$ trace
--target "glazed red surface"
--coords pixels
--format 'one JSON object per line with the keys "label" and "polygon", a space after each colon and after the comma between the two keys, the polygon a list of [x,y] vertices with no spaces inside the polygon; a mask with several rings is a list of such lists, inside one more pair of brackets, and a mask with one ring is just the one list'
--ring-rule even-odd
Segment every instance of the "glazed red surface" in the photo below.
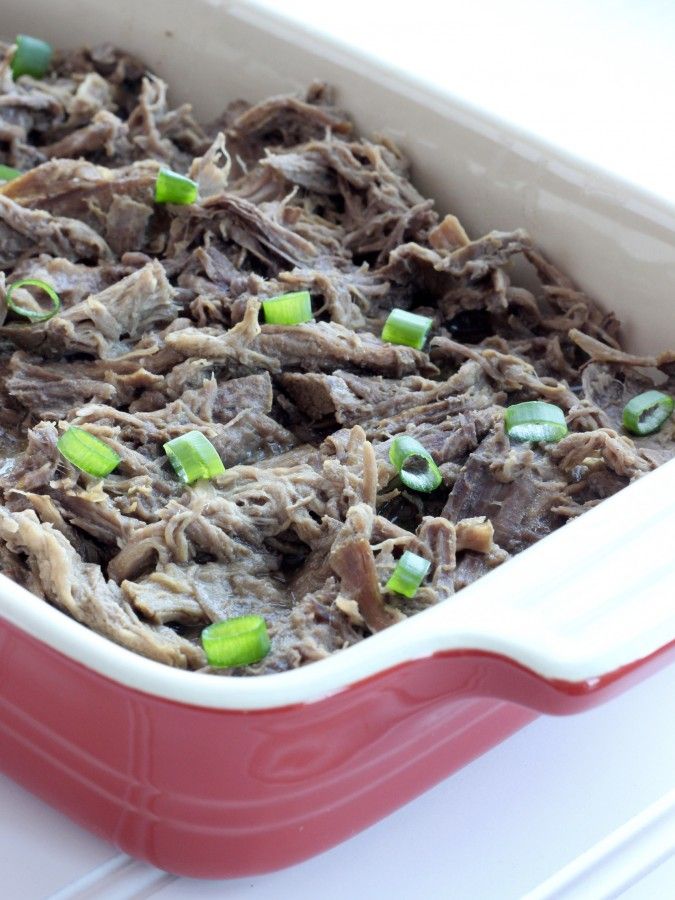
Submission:
{"label": "glazed red surface", "polygon": [[326,699],[310,704],[247,712],[189,706],[132,690],[75,662],[0,619],[0,768],[45,800],[127,852],[177,874],[207,877],[240,876],[284,867],[320,852],[379,820],[533,719],[537,713],[511,700],[558,713],[584,707],[613,687],[610,680],[581,689],[544,682],[526,669],[489,654],[447,653],[392,668]]}

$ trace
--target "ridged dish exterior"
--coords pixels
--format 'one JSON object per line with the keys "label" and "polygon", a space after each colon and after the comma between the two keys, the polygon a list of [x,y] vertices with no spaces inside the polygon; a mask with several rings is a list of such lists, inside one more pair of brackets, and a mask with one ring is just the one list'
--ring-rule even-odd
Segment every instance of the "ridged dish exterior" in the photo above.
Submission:
{"label": "ridged dish exterior", "polygon": [[480,664],[453,666],[454,686],[448,684],[448,662],[437,657],[392,669],[322,701],[271,710],[229,711],[179,704],[129,689],[50,649],[22,631],[0,620],[0,767],[14,779],[91,830],[127,852],[177,874],[204,877],[246,876],[290,865],[322,851],[375,822],[533,719],[537,714],[511,703],[465,696],[482,680]]}
{"label": "ridged dish exterior", "polygon": [[[376,822],[533,720],[538,713],[529,708],[484,694],[529,698],[537,708],[556,713],[579,711],[614,693],[617,679],[608,676],[599,693],[595,685],[553,684],[488,652],[439,654],[388,669],[315,703],[246,711],[201,707],[134,690],[75,661],[0,618],[0,769],[84,826],[130,854],[179,875],[216,878],[252,875],[292,865],[323,851]],[[649,665],[635,666],[632,677],[642,677],[666,660],[654,658]]]}

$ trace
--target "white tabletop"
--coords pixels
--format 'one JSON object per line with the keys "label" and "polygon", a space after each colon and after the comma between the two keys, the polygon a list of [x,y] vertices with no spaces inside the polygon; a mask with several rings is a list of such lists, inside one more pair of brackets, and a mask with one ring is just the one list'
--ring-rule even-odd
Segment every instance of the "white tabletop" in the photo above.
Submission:
{"label": "white tabletop", "polygon": [[[451,897],[455,900],[508,900],[522,897],[675,788],[675,665],[610,704],[569,720],[543,717],[392,816],[352,840],[307,863],[276,874],[226,882],[199,882],[176,878],[120,855],[0,775],[0,867],[4,884],[1,896],[14,900],[57,900],[220,897],[258,900],[321,896],[323,900],[374,898]],[[675,132],[672,127],[672,86],[675,82],[675,6],[660,0],[568,0],[558,3],[542,0],[484,0],[479,4],[417,0],[414,5],[346,0],[333,4],[284,0],[284,12],[419,75],[659,194],[675,200]],[[645,865],[631,864],[641,878],[630,887],[631,867],[622,872],[613,860],[629,858],[623,850],[612,857],[607,843],[584,861],[585,871],[571,891],[538,895],[596,900],[625,888],[628,900],[673,896],[675,857],[643,873],[675,846],[673,816],[639,821],[630,834]],[[592,863],[598,878],[590,895],[583,888]],[[278,11],[278,2],[259,1]]]}

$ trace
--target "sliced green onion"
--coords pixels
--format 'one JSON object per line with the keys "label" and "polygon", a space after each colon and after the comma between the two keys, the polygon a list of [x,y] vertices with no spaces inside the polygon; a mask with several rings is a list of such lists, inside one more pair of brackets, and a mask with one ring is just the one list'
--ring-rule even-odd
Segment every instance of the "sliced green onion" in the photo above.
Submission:
{"label": "sliced green onion", "polygon": [[201,634],[201,641],[209,665],[215,667],[231,667],[244,666],[257,662],[266,656],[270,649],[270,641],[265,621],[262,617],[255,615],[248,615],[217,622],[205,628]]}
{"label": "sliced green onion", "polygon": [[430,561],[410,551],[405,551],[386,584],[386,589],[403,595],[410,598],[414,596],[427,573],[431,565]]}
{"label": "sliced green onion", "polygon": [[160,204],[167,203],[178,205],[185,205],[195,203],[198,195],[198,186],[196,182],[167,168],[161,168],[157,176],[155,188],[155,202]]}
{"label": "sliced green onion", "polygon": [[35,78],[41,78],[47,73],[53,54],[53,49],[50,44],[37,38],[26,35],[18,35],[16,39],[16,48],[11,65],[14,80],[25,74],[30,75]]}
{"label": "sliced green onion", "polygon": [[120,457],[108,444],[86,431],[76,426],[72,426],[57,440],[57,447],[61,454],[71,463],[83,472],[98,478],[105,477],[116,468],[120,461]]}
{"label": "sliced green onion", "polygon": [[668,418],[672,415],[675,403],[671,396],[655,390],[650,390],[631,399],[623,409],[623,422],[625,429],[636,435],[647,435],[658,431]]}
{"label": "sliced green onion", "polygon": [[173,439],[164,444],[164,450],[179,478],[185,483],[189,484],[199,479],[206,478],[212,478],[225,472],[225,468],[216,449],[206,436],[200,431],[194,430]]}
{"label": "sliced green onion", "polygon": [[442,481],[442,476],[431,455],[418,440],[406,435],[400,435],[393,439],[389,452],[390,461],[396,469],[404,485],[414,490],[428,493],[436,489]]}
{"label": "sliced green onion", "polygon": [[432,324],[432,319],[400,309],[393,309],[390,313],[384,326],[381,337],[383,341],[409,346],[418,349],[422,349]]}
{"label": "sliced green onion", "polygon": [[[30,320],[35,323],[47,321],[57,314],[61,307],[61,301],[59,296],[52,286],[42,280],[26,278],[13,283],[8,287],[6,295],[6,300],[8,308],[17,314]],[[13,299],[13,295],[16,289],[31,286],[39,288],[47,294],[51,301],[51,309],[44,311],[35,310],[18,305]]]}
{"label": "sliced green onion", "polygon": [[11,167],[1,164],[0,165],[0,181],[4,182],[8,182],[20,177],[23,173],[20,171]]}
{"label": "sliced green onion", "polygon": [[313,320],[313,316],[310,295],[308,291],[299,291],[263,300],[262,305],[266,324],[292,325],[299,324]]}
{"label": "sliced green onion", "polygon": [[542,401],[529,401],[509,406],[505,412],[505,422],[506,430],[510,439],[520,442],[531,441],[557,442],[567,435],[568,431],[564,413],[558,406]]}

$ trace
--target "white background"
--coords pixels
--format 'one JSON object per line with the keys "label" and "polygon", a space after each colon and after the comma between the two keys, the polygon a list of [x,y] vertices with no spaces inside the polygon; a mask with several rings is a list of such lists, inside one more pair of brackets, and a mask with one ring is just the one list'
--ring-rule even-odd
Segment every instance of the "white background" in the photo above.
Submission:
{"label": "white background", "polygon": [[[269,876],[226,882],[181,881],[121,856],[0,776],[0,867],[3,897],[20,900],[148,897],[177,898],[219,897],[258,900],[320,896],[325,900],[374,897],[447,897],[459,900],[516,900],[675,786],[675,666],[607,706],[573,719],[540,719],[422,797],[353,840],[301,866]],[[559,3],[526,0],[430,3],[354,2],[325,3],[285,0],[282,8],[288,14],[414,73],[658,194],[675,200],[675,141],[672,124],[675,77],[675,5],[657,0],[569,0]],[[623,894],[630,900],[675,896],[675,860],[671,859]]]}

